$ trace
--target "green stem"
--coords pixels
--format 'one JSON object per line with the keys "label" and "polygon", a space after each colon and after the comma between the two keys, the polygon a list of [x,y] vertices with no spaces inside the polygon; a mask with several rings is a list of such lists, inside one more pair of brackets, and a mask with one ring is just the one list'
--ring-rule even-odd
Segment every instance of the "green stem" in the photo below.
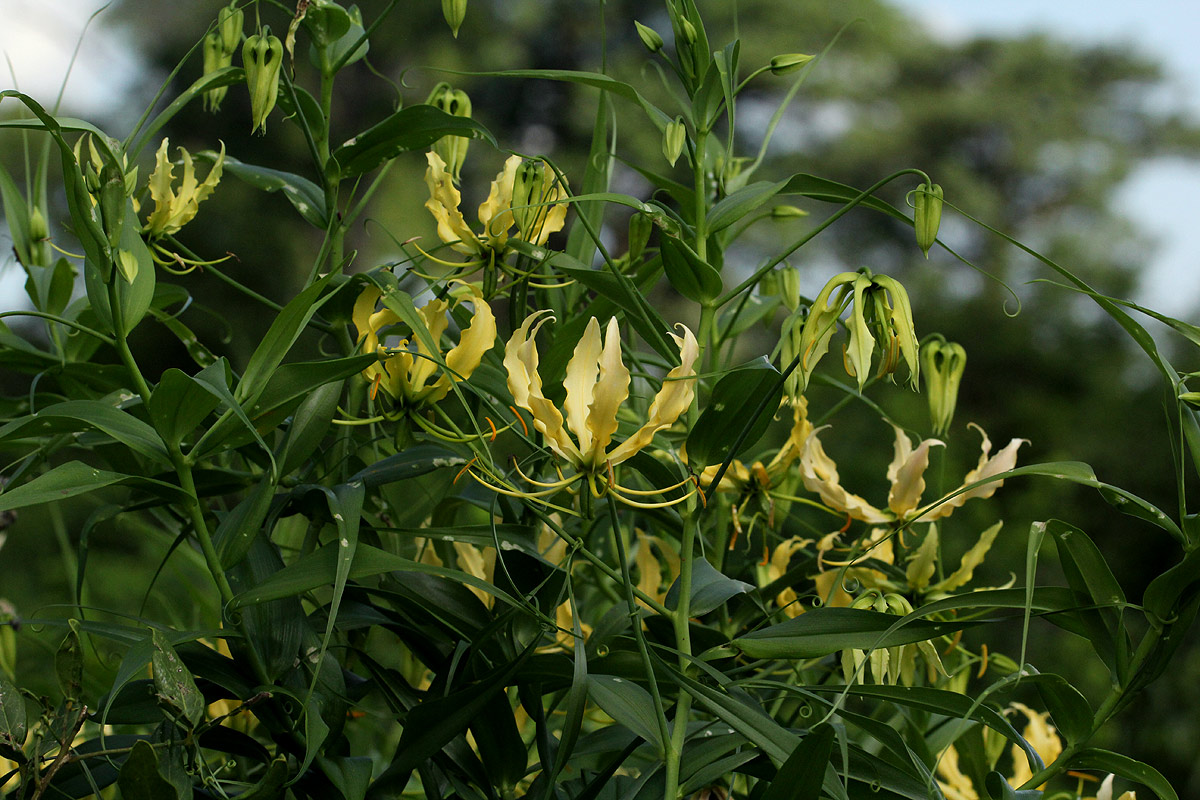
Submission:
{"label": "green stem", "polygon": [[705,154],[708,131],[697,131],[695,138],[695,149],[692,160],[695,195],[695,219],[696,253],[701,261],[707,261],[707,227],[706,223],[707,203],[707,180],[705,174]]}
{"label": "green stem", "polygon": [[[675,760],[677,774],[679,753],[674,750],[674,743],[668,724],[642,627],[641,615],[634,597],[633,585],[624,539],[624,535],[619,519],[614,498],[609,494],[607,503],[611,523],[616,541],[629,615],[634,636],[643,665],[656,712],[656,716],[665,759],[668,766]],[[673,793],[667,798],[673,798]]]}
{"label": "green stem", "polygon": [[28,316],[46,319],[67,326],[98,339],[111,346],[115,346],[115,340],[100,332],[71,320],[49,313],[30,310],[14,311],[0,312],[0,318],[15,316]]}
{"label": "green stem", "polygon": [[121,277],[114,271],[107,286],[109,303],[115,338],[113,343],[134,385],[134,388],[142,398],[143,402],[148,404],[151,396],[151,391],[137,364],[134,356],[128,345],[121,305],[120,288]]}

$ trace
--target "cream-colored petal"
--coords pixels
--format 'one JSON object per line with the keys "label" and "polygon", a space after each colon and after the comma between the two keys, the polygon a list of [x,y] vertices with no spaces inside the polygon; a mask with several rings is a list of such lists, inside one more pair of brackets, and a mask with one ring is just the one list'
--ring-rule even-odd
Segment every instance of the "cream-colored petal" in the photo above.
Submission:
{"label": "cream-colored petal", "polygon": [[969,777],[961,770],[956,749],[951,746],[939,756],[936,771],[939,777],[938,784],[947,800],[980,800]]}
{"label": "cream-colored petal", "polygon": [[599,373],[599,363],[602,346],[600,327],[596,318],[591,316],[566,368],[563,384],[565,391],[564,410],[569,428],[574,433],[584,459],[590,466],[593,459],[592,434],[587,424],[589,409]]}
{"label": "cream-colored petal", "polygon": [[604,346],[599,359],[599,377],[592,390],[591,402],[586,425],[592,436],[593,468],[600,468],[605,458],[605,453],[618,426],[617,414],[620,407],[628,397],[631,379],[630,372],[623,363],[618,323],[615,317],[609,321],[605,335]]}
{"label": "cream-colored petal", "polygon": [[450,304],[445,300],[434,298],[418,310],[418,314],[427,330],[436,348],[436,352],[430,352],[421,337],[412,332],[417,354],[414,360],[408,378],[410,389],[414,396],[423,390],[428,380],[438,371],[441,358],[440,340],[448,325],[447,312]]}
{"label": "cream-colored petal", "polygon": [[427,155],[428,166],[425,176],[425,180],[430,193],[430,199],[426,201],[425,206],[435,218],[439,238],[458,252],[469,254],[476,254],[482,250],[481,244],[467,225],[459,207],[461,202],[461,195],[453,183],[452,176],[446,170],[444,161],[434,152],[430,151]]}
{"label": "cream-colored petal", "polygon": [[479,206],[478,217],[484,228],[483,239],[492,250],[502,250],[508,238],[508,232],[515,222],[511,209],[512,194],[517,171],[523,160],[520,156],[513,155],[507,159],[503,168],[493,181],[487,199]]}
{"label": "cream-colored petal", "polygon": [[795,460],[800,457],[805,442],[813,429],[811,422],[807,419],[807,399],[801,395],[792,403],[793,417],[793,424],[787,440],[766,467],[768,474],[774,476],[786,471]]}
{"label": "cream-colored petal", "polygon": [[[1012,702],[1011,706],[1027,716],[1027,723],[1022,735],[1046,765],[1056,760],[1062,751],[1062,743],[1053,725],[1049,724],[1049,713],[1036,711],[1018,702]],[[1012,748],[1013,765],[1013,775],[1009,782],[1014,786],[1020,786],[1027,782],[1033,775],[1024,751],[1014,744]],[[1045,784],[1036,788],[1043,789]]]}
{"label": "cream-colored petal", "polygon": [[[981,427],[973,423],[968,427],[974,427],[982,436],[980,459],[975,469],[968,473],[963,482],[964,486],[1001,474],[1015,467],[1018,448],[1029,440],[1013,438],[998,454],[989,457],[991,449],[990,439]],[[960,507],[969,500],[977,498],[984,499],[991,497],[1003,484],[1003,480],[995,480],[970,489],[949,499],[923,516],[927,520],[933,520],[949,516],[955,508]]]}
{"label": "cream-colored petal", "polygon": [[483,298],[477,287],[469,284],[473,297],[471,301],[475,309],[469,326],[460,333],[460,341],[446,355],[445,359],[447,368],[439,379],[428,391],[426,402],[438,402],[447,394],[452,383],[467,379],[478,367],[484,355],[494,347],[497,330],[495,318],[489,305]]}
{"label": "cream-colored petal", "polygon": [[508,386],[516,404],[529,412],[533,417],[535,427],[545,436],[547,444],[554,452],[578,466],[582,464],[581,454],[566,432],[561,412],[543,396],[540,376],[537,371],[538,357],[534,338],[539,327],[552,317],[546,315],[550,312],[543,310],[530,314],[506,345],[504,363],[508,377]]}
{"label": "cream-colored petal", "polygon": [[869,376],[871,359],[876,344],[865,318],[867,300],[865,294],[871,285],[871,278],[864,274],[859,274],[853,285],[853,306],[848,324],[849,343],[845,351],[845,360],[848,373],[857,380],[859,391],[863,388]]}
{"label": "cream-colored petal", "polygon": [[[363,289],[355,302],[352,312],[352,321],[357,331],[357,341],[361,341],[370,333],[375,333],[370,326],[370,318],[375,312],[376,304],[383,292],[373,285],[369,285]],[[365,352],[372,352],[377,347],[373,347]]]}
{"label": "cream-colored petal", "polygon": [[936,570],[936,564],[938,552],[938,531],[935,523],[929,523],[927,534],[919,546],[907,559],[906,579],[910,588],[921,591],[927,587]]}
{"label": "cream-colored petal", "polygon": [[556,184],[553,191],[553,200],[556,204],[548,207],[544,212],[544,218],[538,234],[533,244],[544,245],[551,234],[560,231],[564,226],[568,207],[566,203],[556,202],[566,197],[562,187]]}
{"label": "cream-colored petal", "polygon": [[818,435],[825,426],[813,431],[806,440],[801,454],[800,465],[801,478],[808,491],[817,493],[824,504],[836,510],[846,513],[853,518],[872,524],[891,522],[892,517],[877,509],[860,496],[849,493],[840,484],[836,464],[825,452]]}
{"label": "cream-colored petal", "polygon": [[678,325],[684,332],[683,338],[669,333],[680,348],[681,365],[668,372],[659,391],[651,403],[648,414],[648,421],[637,431],[613,450],[608,459],[614,466],[631,457],[649,444],[656,432],[673,424],[680,415],[690,407],[693,397],[696,378],[693,365],[699,354],[698,344],[692,332],[686,326]]}
{"label": "cream-colored petal", "polygon": [[932,587],[929,591],[938,592],[947,592],[959,588],[971,580],[975,568],[983,562],[1002,526],[1002,521],[994,524],[984,531],[977,542],[963,555],[958,568],[950,575]]}
{"label": "cream-colored petal", "polygon": [[894,426],[896,436],[895,457],[888,470],[888,477],[891,484],[888,500],[889,509],[901,520],[920,505],[921,497],[925,489],[924,473],[929,466],[929,451],[931,446],[943,446],[942,442],[932,439],[923,440],[914,451],[908,436],[898,426]]}

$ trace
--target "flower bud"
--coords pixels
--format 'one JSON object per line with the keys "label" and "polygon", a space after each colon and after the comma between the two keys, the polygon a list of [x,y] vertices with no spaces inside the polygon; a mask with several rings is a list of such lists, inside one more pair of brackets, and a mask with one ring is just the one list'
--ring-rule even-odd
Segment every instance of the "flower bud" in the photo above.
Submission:
{"label": "flower bud", "polygon": [[943,435],[949,428],[955,412],[957,397],[962,376],[965,369],[966,353],[960,344],[946,341],[942,335],[936,333],[921,346],[920,355],[934,435]]}
{"label": "flower bud", "polygon": [[634,23],[638,35],[645,47],[652,53],[656,53],[662,50],[664,46],[664,41],[660,35],[653,29],[635,20]]}
{"label": "flower bud", "polygon": [[778,271],[779,290],[779,296],[786,307],[793,312],[799,307],[800,299],[800,273],[797,267],[786,266]]}
{"label": "flower bud", "polygon": [[679,17],[679,33],[683,44],[689,47],[696,42],[697,34],[695,27],[691,21],[685,17]]}
{"label": "flower bud", "polygon": [[682,117],[677,116],[674,121],[668,123],[664,131],[662,148],[664,156],[673,168],[682,151],[686,140],[687,132]]}
{"label": "flower bud", "polygon": [[464,20],[467,7],[467,0],[442,0],[442,8],[444,17],[451,30],[454,37],[457,38],[459,30]]}
{"label": "flower bud", "polygon": [[771,212],[771,218],[778,220],[793,219],[808,216],[810,213],[796,206],[788,205],[780,205],[774,207]]}
{"label": "flower bud", "polygon": [[265,134],[265,121],[277,102],[280,71],[283,63],[283,45],[279,38],[270,34],[269,28],[264,27],[262,33],[247,37],[242,49],[243,64],[250,93],[252,116],[252,133],[261,129]]}
{"label": "flower bud", "polygon": [[240,43],[243,35],[244,19],[244,12],[236,6],[237,0],[233,0],[228,6],[222,8],[218,14],[217,32],[222,51],[228,56],[232,56]]}
{"label": "flower bud", "polygon": [[[232,54],[224,49],[221,35],[214,31],[206,35],[203,42],[203,75],[208,75],[232,64]],[[217,112],[228,90],[227,85],[205,91],[203,100],[204,110],[212,112]]]}
{"label": "flower bud", "polygon": [[32,242],[36,243],[44,241],[49,238],[48,224],[40,207],[36,205],[32,207],[29,216],[29,237]]}
{"label": "flower bud", "polygon": [[771,60],[769,69],[773,75],[784,75],[798,70],[813,59],[813,55],[794,53],[789,54],[785,54],[774,56]]}
{"label": "flower bud", "polygon": [[914,200],[914,227],[917,243],[927,259],[928,253],[935,242],[939,228],[943,202],[943,191],[940,185],[922,183],[916,190]]}
{"label": "flower bud", "polygon": [[552,170],[548,170],[545,160],[540,159],[531,159],[523,162],[516,171],[513,186],[511,205],[512,214],[523,239],[529,242],[537,242],[540,236],[552,203],[559,199],[562,193],[557,184],[558,182]]}
{"label": "flower bud", "polygon": [[[429,96],[427,103],[452,116],[471,118],[472,104],[465,91],[453,89],[448,83],[443,82],[436,85]],[[464,163],[470,141],[468,137],[456,136],[445,136],[434,143],[432,150],[442,158],[446,168],[455,182],[459,182],[462,164]]]}
{"label": "flower bud", "polygon": [[653,227],[653,221],[649,215],[641,213],[636,213],[629,219],[628,236],[628,254],[627,258],[630,263],[637,261],[643,252],[649,240]]}

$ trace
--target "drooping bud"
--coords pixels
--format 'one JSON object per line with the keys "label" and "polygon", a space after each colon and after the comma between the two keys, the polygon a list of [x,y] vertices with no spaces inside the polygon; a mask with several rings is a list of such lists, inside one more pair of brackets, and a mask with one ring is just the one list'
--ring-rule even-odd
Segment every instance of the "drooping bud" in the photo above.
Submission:
{"label": "drooping bud", "polygon": [[770,65],[770,72],[775,75],[784,75],[798,70],[814,58],[812,55],[796,53],[791,53],[774,56],[771,60]]}
{"label": "drooping bud", "polygon": [[242,49],[243,64],[250,93],[252,116],[252,133],[261,129],[265,134],[265,121],[277,102],[279,78],[283,62],[283,45],[279,38],[270,34],[269,28],[264,27],[261,33],[247,37]]}
{"label": "drooping bud", "polygon": [[[224,49],[221,35],[214,31],[206,35],[203,42],[203,69],[204,75],[208,75],[232,64],[232,54]],[[227,93],[228,87],[222,86],[217,88],[206,91],[203,100],[204,110],[214,112],[219,110],[220,105]]]}
{"label": "drooping bud", "polygon": [[[442,82],[436,85],[428,98],[427,103],[452,116],[470,118],[472,113],[472,104],[465,91],[453,89],[448,83]],[[465,159],[470,141],[468,137],[454,136],[445,136],[435,142],[432,148],[442,159],[456,184],[460,179],[460,172]]]}
{"label": "drooping bud", "polygon": [[921,345],[920,356],[934,435],[943,435],[948,431],[955,412],[957,397],[966,361],[965,349],[959,343],[949,342],[940,334],[934,334]]}
{"label": "drooping bud", "polygon": [[786,266],[778,271],[779,288],[778,293],[785,307],[794,312],[799,307],[800,299],[800,273],[798,267]]}
{"label": "drooping bud", "polygon": [[454,37],[457,38],[459,30],[464,20],[467,7],[467,0],[442,0],[442,8],[444,17],[451,30]]}
{"label": "drooping bud", "polygon": [[653,221],[649,215],[641,213],[635,213],[630,217],[628,231],[628,253],[627,258],[630,263],[636,262],[644,251],[653,228]]}
{"label": "drooping bud", "polygon": [[634,22],[637,34],[645,47],[652,53],[656,53],[662,50],[664,46],[664,40],[655,30],[635,20]]}
{"label": "drooping bud", "polygon": [[232,56],[241,42],[244,24],[244,12],[236,6],[237,0],[233,0],[230,5],[221,9],[218,14],[218,20],[217,31],[222,49],[227,55]]}
{"label": "drooping bud", "polygon": [[673,167],[681,153],[686,142],[687,132],[682,117],[677,116],[672,122],[668,123],[664,130],[662,149],[663,153],[669,164]]}
{"label": "drooping bud", "polygon": [[917,244],[927,259],[930,249],[936,241],[943,204],[943,191],[939,184],[932,184],[922,183],[915,192],[914,201],[914,227]]}
{"label": "drooping bud", "polygon": [[905,289],[897,280],[887,276],[874,276],[871,283],[872,321],[878,342],[884,350],[876,376],[893,375],[902,359],[908,369],[911,389],[916,390],[919,376],[919,346],[915,331],[909,298]]}

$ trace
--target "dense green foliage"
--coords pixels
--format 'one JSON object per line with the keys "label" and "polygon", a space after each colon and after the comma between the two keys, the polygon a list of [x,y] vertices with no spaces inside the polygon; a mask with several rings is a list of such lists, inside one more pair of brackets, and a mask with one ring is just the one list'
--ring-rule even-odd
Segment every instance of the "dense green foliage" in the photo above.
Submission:
{"label": "dense green foliage", "polygon": [[[0,96],[29,171],[0,173],[0,197],[29,294],[35,328],[0,328],[0,357],[27,380],[7,388],[1,437],[4,524],[52,530],[67,579],[65,604],[0,609],[0,745],[15,797],[681,797],[1016,797],[1097,795],[1066,770],[1111,773],[1165,799],[1177,795],[1155,767],[1102,747],[1110,721],[1170,668],[1200,603],[1188,485],[1200,460],[1200,433],[1185,382],[1119,300],[1127,250],[1078,242],[1079,216],[1114,241],[1122,232],[1103,196],[1150,141],[1188,149],[1195,137],[1179,123],[1124,109],[1142,130],[1080,124],[1120,109],[1115,89],[1154,72],[1122,54],[1061,52],[1048,42],[915,47],[907,24],[872,3],[861,7],[871,24],[845,27],[814,3],[802,43],[773,39],[764,4],[744,3],[741,19],[674,0],[640,18],[611,7],[612,42],[561,53],[601,12],[562,3],[565,24],[528,39],[530,4],[498,11],[446,0],[457,65],[481,73],[405,93],[386,77],[446,30],[388,5],[368,11],[313,0],[296,13],[267,2],[223,7],[202,39],[182,18],[164,32],[197,44],[158,103],[120,140],[14,91]],[[1020,439],[1063,426],[1034,387],[1008,388],[990,412],[971,400],[1030,353],[1020,336],[1060,341],[1079,332],[1083,304],[1141,348],[1166,411],[1165,486],[1123,481],[1124,444],[1106,441],[1101,478],[1074,453]],[[997,334],[1002,282],[963,304],[970,333],[956,332],[936,283],[968,270],[954,254],[1013,281],[1033,273],[1067,285],[1025,300],[1038,325]],[[1103,368],[1067,351],[1023,371],[1030,383],[1125,380],[1125,354]],[[1123,514],[1158,554],[1131,580],[1094,528]],[[1056,663],[1028,643],[1049,625],[1069,634],[1082,657]],[[1087,489],[1077,515],[1034,484]],[[965,354],[970,387],[960,401],[1003,445],[954,412]],[[1113,152],[1099,172],[1068,155],[1101,143]],[[1001,122],[1029,106],[1046,110],[1037,130]],[[1146,311],[1196,345],[1197,329]],[[215,129],[187,123],[202,108],[218,111]],[[1070,103],[1038,103],[1058,90],[1076,92]]]}

